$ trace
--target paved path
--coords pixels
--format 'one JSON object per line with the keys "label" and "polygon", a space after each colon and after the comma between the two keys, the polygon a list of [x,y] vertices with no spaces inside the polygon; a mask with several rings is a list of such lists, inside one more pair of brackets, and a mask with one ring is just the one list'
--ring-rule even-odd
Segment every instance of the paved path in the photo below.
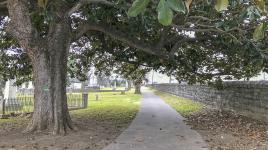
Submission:
{"label": "paved path", "polygon": [[191,128],[183,123],[183,117],[157,96],[150,92],[146,92],[143,94],[143,98],[140,111],[135,118],[130,126],[117,138],[115,142],[109,145],[102,150],[206,150],[206,143],[202,139],[200,135],[196,131],[189,129]]}

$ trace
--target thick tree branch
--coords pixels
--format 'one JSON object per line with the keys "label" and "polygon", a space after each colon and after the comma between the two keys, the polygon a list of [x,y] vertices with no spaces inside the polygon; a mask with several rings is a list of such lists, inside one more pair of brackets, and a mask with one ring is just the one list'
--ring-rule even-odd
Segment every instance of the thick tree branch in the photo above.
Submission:
{"label": "thick tree branch", "polygon": [[109,6],[115,6],[115,4],[106,0],[80,0],[75,6],[71,8],[67,15],[70,16],[74,13],[78,11],[81,7],[87,4],[92,4],[90,3],[94,4],[92,3],[97,4],[101,4]]}
{"label": "thick tree branch", "polygon": [[[235,40],[241,44],[242,44],[241,41],[239,41],[237,37],[227,31],[223,31],[222,29],[217,28],[213,26],[205,26],[208,28],[200,28],[184,27],[173,24],[171,26],[179,30],[186,31],[202,32],[212,32],[222,34],[224,34],[230,37]],[[196,24],[196,26],[201,26],[198,24]]]}
{"label": "thick tree branch", "polygon": [[1,15],[4,16],[8,15],[7,2],[7,0],[0,0],[0,17]]}
{"label": "thick tree branch", "polygon": [[0,8],[7,8],[7,0],[0,0]]}
{"label": "thick tree branch", "polygon": [[165,53],[156,49],[157,48],[148,45],[143,42],[142,41],[135,38],[130,37],[126,34],[116,29],[104,24],[99,24],[88,21],[85,23],[80,25],[77,30],[76,32],[75,39],[79,39],[81,37],[86,33],[89,31],[98,31],[110,36],[113,38],[118,40],[124,43],[129,45],[129,46],[145,52],[149,54],[162,57],[163,59],[167,59],[168,57],[169,56]]}
{"label": "thick tree branch", "polygon": [[160,50],[161,49],[162,49],[165,44],[165,43],[167,39],[168,34],[169,32],[167,31],[171,28],[168,27],[164,27],[166,28],[162,29],[160,36],[160,39],[157,45],[156,44],[156,49]]}
{"label": "thick tree branch", "polygon": [[[33,50],[34,45],[32,44],[40,41],[39,39],[38,41],[37,32],[32,23],[30,15],[29,11],[28,4],[28,0],[8,0],[8,2],[7,7],[9,12],[9,16],[11,20],[8,25],[7,30],[8,33],[12,35],[15,39],[17,39],[21,47],[26,49],[29,50]],[[32,42],[35,41],[37,42]]]}

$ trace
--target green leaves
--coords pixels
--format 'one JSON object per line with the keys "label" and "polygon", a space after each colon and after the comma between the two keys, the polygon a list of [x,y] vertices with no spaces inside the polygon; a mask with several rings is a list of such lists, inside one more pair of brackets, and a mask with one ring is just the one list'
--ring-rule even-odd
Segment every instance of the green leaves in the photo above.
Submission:
{"label": "green leaves", "polygon": [[265,30],[267,29],[268,25],[267,23],[262,23],[258,25],[255,30],[253,34],[253,39],[254,41],[258,41],[263,39],[265,35]]}
{"label": "green leaves", "polygon": [[158,19],[161,24],[165,26],[171,25],[173,17],[173,12],[172,10],[179,12],[185,13],[186,11],[185,3],[181,0],[160,0],[160,1],[157,8],[158,14]]}
{"label": "green leaves", "polygon": [[48,0],[38,0],[38,6],[42,8],[46,8],[47,4],[48,4]]}
{"label": "green leaves", "polygon": [[229,10],[227,9],[229,4],[229,0],[217,0],[215,7],[215,9],[219,12],[225,10]]}
{"label": "green leaves", "polygon": [[[165,26],[167,26],[171,24],[172,23],[173,15],[173,10],[179,12],[185,13],[187,8],[186,9],[185,2],[182,0],[160,0],[158,4],[157,10],[158,14],[158,19],[161,24]],[[128,12],[128,16],[133,17],[135,17],[145,10],[148,5],[150,1],[151,0],[135,0],[132,6],[129,10]]]}
{"label": "green leaves", "polygon": [[160,0],[160,1],[157,8],[158,14],[158,19],[159,21],[162,25],[167,26],[171,24],[173,19],[173,12],[172,10],[179,12],[185,13],[186,12],[186,8],[185,3],[181,0]]}
{"label": "green leaves", "polygon": [[173,12],[166,1],[164,0],[160,0],[160,1],[157,8],[158,12],[158,19],[161,24],[165,26],[170,25],[172,22],[173,16]]}
{"label": "green leaves", "polygon": [[169,7],[175,11],[185,13],[186,11],[185,5],[183,1],[181,0],[167,0],[167,3]]}
{"label": "green leaves", "polygon": [[149,4],[150,0],[135,0],[132,6],[129,10],[128,12],[128,16],[133,17],[135,17],[139,14],[144,11],[148,4]]}
{"label": "green leaves", "polygon": [[266,7],[265,0],[256,0],[256,2],[258,9],[262,12],[266,12]]}

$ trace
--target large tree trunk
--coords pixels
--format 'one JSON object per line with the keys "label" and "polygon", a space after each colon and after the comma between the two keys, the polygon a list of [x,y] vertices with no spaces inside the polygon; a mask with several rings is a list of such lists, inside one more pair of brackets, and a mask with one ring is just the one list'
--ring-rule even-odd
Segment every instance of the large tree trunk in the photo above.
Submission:
{"label": "large tree trunk", "polygon": [[70,116],[69,113],[67,103],[66,87],[67,79],[67,62],[70,43],[70,31],[69,26],[65,25],[67,24],[65,23],[61,24],[57,24],[55,28],[55,32],[51,42],[49,43],[52,43],[51,48],[52,53],[51,60],[52,80],[53,82],[51,90],[55,93],[53,93],[54,103],[54,133],[58,134],[59,133],[65,133],[68,128],[73,129]]}
{"label": "large tree trunk", "polygon": [[133,93],[137,94],[141,94],[141,82],[135,82],[135,86],[134,84],[135,88],[135,92]]}
{"label": "large tree trunk", "polygon": [[34,86],[35,87],[34,92],[34,112],[33,117],[31,122],[28,126],[25,132],[29,132],[33,131],[38,130],[40,131],[48,128],[53,125],[54,120],[53,103],[53,94],[51,90],[52,86],[52,82],[51,78],[52,74],[50,68],[49,60],[45,53],[39,51],[40,54],[35,54],[34,56],[30,56],[32,61],[33,68]]}
{"label": "large tree trunk", "polygon": [[45,36],[40,36],[41,34],[34,26],[30,15],[29,0],[8,0],[8,4],[9,16],[11,20],[7,29],[7,30],[19,43],[21,47],[25,49],[31,60],[33,68],[34,84],[35,88],[34,93],[34,97],[35,101],[34,106],[34,111],[32,119],[25,132],[48,130],[53,131],[54,134],[66,133],[67,129],[73,129],[67,105],[66,85],[67,71],[67,59],[70,45],[71,35],[71,29],[69,20],[65,18],[64,10],[58,8],[57,16],[53,22],[49,26],[48,34]]}
{"label": "large tree trunk", "polygon": [[5,81],[2,80],[0,76],[0,97],[4,98],[2,97],[4,97],[4,93]]}
{"label": "large tree trunk", "polygon": [[67,59],[69,48],[69,29],[63,24],[55,24],[55,29],[52,37],[48,43],[48,50],[37,50],[38,54],[31,55],[31,52],[29,55],[32,61],[34,78],[35,92],[34,90],[35,98],[34,112],[33,116],[32,121],[28,126],[26,131],[30,132],[38,130],[45,130],[47,129],[51,131],[55,134],[65,134],[68,129],[73,129],[73,128],[68,110],[67,101],[66,91],[67,75]]}
{"label": "large tree trunk", "polygon": [[131,81],[129,80],[127,80],[127,85],[128,83],[127,89],[128,91],[131,90]]}

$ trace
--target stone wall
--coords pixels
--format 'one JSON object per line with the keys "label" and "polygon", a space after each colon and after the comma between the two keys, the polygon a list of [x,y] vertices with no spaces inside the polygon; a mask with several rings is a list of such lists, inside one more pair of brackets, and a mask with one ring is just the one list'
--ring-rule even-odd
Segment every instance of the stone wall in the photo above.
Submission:
{"label": "stone wall", "polygon": [[203,85],[194,85],[172,84],[156,84],[152,86],[158,90],[179,96],[191,99],[196,100],[219,109],[220,108],[222,109],[235,111],[237,113],[254,118],[263,120],[268,122],[268,82],[258,81],[243,82],[243,81],[234,81],[230,82],[225,82],[223,90],[218,90],[214,88]]}

